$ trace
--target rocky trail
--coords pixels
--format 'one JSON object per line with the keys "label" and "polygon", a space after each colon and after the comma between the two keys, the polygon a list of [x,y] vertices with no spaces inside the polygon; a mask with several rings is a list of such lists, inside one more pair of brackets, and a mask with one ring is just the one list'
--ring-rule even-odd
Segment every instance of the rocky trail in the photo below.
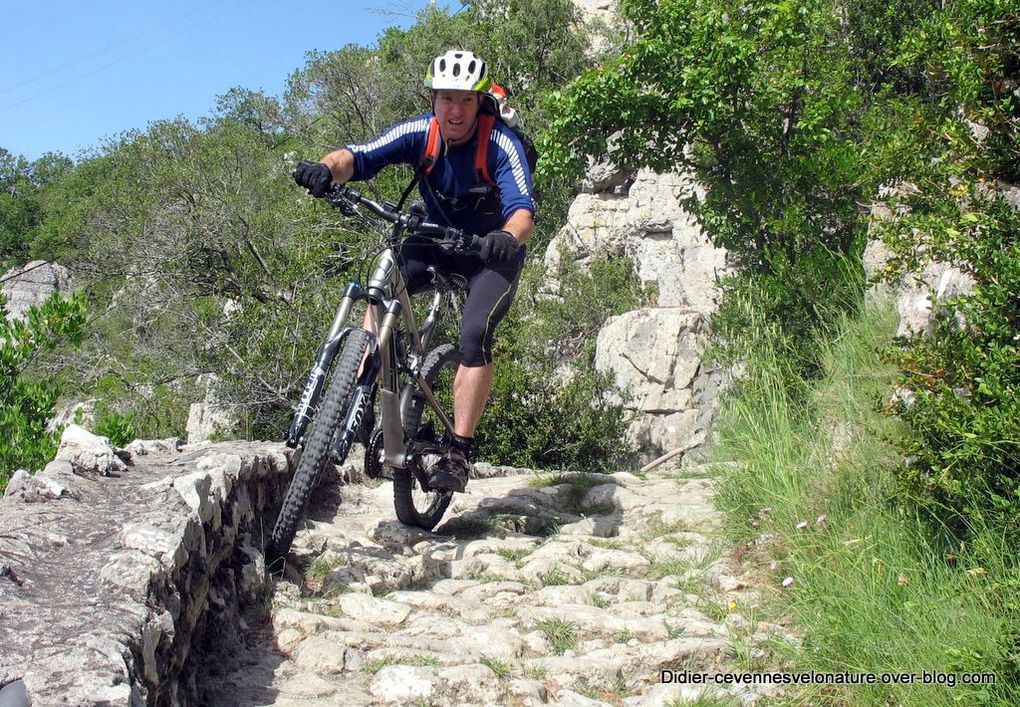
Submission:
{"label": "rocky trail", "polygon": [[204,679],[210,703],[226,705],[317,705],[390,704],[413,705],[600,705],[761,704],[775,689],[765,686],[709,686],[661,682],[660,672],[743,673],[769,669],[769,643],[788,631],[753,619],[759,598],[718,535],[722,516],[712,507],[713,482],[696,468],[649,474],[547,474],[481,465],[466,494],[458,494],[435,534],[409,528],[396,522],[388,480],[343,484],[340,478],[358,478],[359,468],[350,464],[323,484],[262,619],[252,618],[231,659],[209,667]]}

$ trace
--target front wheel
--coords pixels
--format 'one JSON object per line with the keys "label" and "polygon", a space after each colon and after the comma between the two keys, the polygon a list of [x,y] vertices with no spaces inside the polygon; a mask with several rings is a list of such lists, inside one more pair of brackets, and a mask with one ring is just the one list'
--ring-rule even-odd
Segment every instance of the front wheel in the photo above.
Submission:
{"label": "front wheel", "polygon": [[[394,502],[397,518],[404,524],[431,530],[437,525],[451,502],[453,492],[446,490],[434,490],[428,487],[427,476],[430,467],[439,459],[437,455],[414,454],[410,457],[406,468],[394,470],[393,484]],[[453,411],[453,382],[460,363],[460,353],[453,344],[442,344],[429,352],[422,369],[422,374],[440,405],[446,411]],[[439,418],[421,395],[415,395],[404,422],[405,431],[422,441],[432,441],[444,428]]]}
{"label": "front wheel", "polygon": [[[313,422],[312,432],[307,439],[296,470],[287,491],[266,551],[267,561],[270,565],[288,553],[310,497],[327,462],[341,421],[347,414],[355,388],[357,373],[364,355],[371,343],[371,335],[363,329],[353,329],[348,336],[338,361],[326,395]],[[350,445],[339,451],[337,462],[343,462]]]}

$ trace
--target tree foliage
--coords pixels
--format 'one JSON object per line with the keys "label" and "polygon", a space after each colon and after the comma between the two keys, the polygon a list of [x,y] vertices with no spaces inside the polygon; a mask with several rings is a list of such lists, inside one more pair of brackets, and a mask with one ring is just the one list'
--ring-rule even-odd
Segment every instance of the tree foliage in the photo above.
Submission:
{"label": "tree foliage", "polygon": [[[860,209],[898,166],[895,159],[875,159],[868,142],[902,117],[897,102],[886,99],[897,86],[908,86],[919,74],[914,64],[894,65],[899,41],[913,31],[930,6],[898,0],[891,3],[834,3],[815,0],[765,0],[709,2],[702,0],[632,0],[621,5],[637,35],[616,60],[589,71],[556,98],[557,116],[542,143],[547,173],[577,176],[589,160],[606,154],[620,167],[690,170],[705,189],[683,200],[715,243],[728,249],[742,276],[725,284],[731,294],[716,325],[723,337],[737,341],[748,323],[727,303],[753,293],[767,293],[761,303],[770,318],[789,330],[799,348],[811,348],[814,330],[853,299],[861,275],[845,272],[840,256],[861,252],[865,228]],[[813,354],[807,353],[802,370],[811,370]]]}
{"label": "tree foliage", "polygon": [[958,536],[967,536],[970,527],[999,527],[1013,543],[1020,539],[1020,505],[1017,500],[1020,459],[1020,408],[1017,403],[1020,365],[1017,336],[1020,319],[1020,211],[1009,200],[1020,154],[1020,23],[1016,3],[999,0],[966,0],[925,21],[916,35],[906,38],[896,65],[921,65],[923,81],[918,83],[913,119],[895,132],[923,158],[903,159],[902,187],[887,201],[899,218],[881,224],[880,234],[894,253],[889,272],[899,275],[932,261],[956,264],[976,283],[973,292],[940,306],[932,335],[904,343],[897,358],[905,372],[901,384],[913,401],[896,406],[912,433],[906,449],[910,462],[901,473],[906,487]]}
{"label": "tree foliage", "polygon": [[47,186],[59,180],[72,165],[71,160],[59,154],[49,153],[31,163],[21,156],[15,156],[0,147],[0,272],[27,260],[42,221],[43,203]]}
{"label": "tree foliage", "polygon": [[[453,45],[476,50],[489,60],[495,79],[513,91],[526,128],[534,134],[547,119],[545,97],[586,66],[587,37],[570,0],[476,1],[456,12],[430,5],[410,28],[386,30],[375,47],[350,45],[335,51],[309,53],[280,98],[239,87],[226,92],[203,120],[168,119],[113,138],[55,179],[32,186],[30,224],[18,227],[16,261],[32,255],[58,259],[88,295],[95,317],[78,353],[46,361],[40,373],[58,377],[69,395],[106,401],[98,424],[115,433],[159,437],[183,434],[189,406],[205,393],[194,384],[198,375],[213,373],[220,381],[215,395],[241,413],[243,435],[280,438],[346,282],[359,276],[379,238],[301,192],[290,177],[298,158],[314,159],[341,145],[366,140],[392,123],[430,108],[422,80],[429,59]],[[549,185],[537,248],[555,232],[572,184]],[[391,168],[365,187],[393,200],[408,183],[410,171]],[[42,167],[11,158],[3,174],[42,175]],[[507,426],[498,411],[487,418],[491,427]]]}

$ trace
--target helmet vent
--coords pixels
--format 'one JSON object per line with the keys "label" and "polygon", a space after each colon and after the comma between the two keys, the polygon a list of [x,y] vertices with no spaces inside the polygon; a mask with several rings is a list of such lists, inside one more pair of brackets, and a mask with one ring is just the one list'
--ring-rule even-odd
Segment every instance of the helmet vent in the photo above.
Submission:
{"label": "helmet vent", "polygon": [[453,65],[452,73],[454,77],[458,77],[460,75],[461,65],[457,63]]}
{"label": "helmet vent", "polygon": [[469,74],[473,74],[475,71],[476,66],[476,62],[475,61],[471,61],[468,66],[467,70]]}

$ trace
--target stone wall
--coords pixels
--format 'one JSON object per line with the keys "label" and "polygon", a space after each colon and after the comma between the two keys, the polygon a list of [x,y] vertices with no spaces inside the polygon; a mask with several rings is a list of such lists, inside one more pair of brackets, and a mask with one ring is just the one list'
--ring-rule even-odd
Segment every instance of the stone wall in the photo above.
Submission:
{"label": "stone wall", "polygon": [[263,518],[272,518],[293,468],[292,451],[281,445],[264,443],[228,443],[180,448],[176,440],[132,443],[126,450],[115,450],[103,439],[72,425],[65,433],[57,458],[35,477],[19,470],[10,481],[0,506],[0,685],[15,691],[24,688],[32,705],[201,705],[198,666],[204,665],[207,651],[215,651],[215,662],[229,661],[230,652],[220,648],[242,632],[244,607],[256,606],[268,593],[262,556]]}

